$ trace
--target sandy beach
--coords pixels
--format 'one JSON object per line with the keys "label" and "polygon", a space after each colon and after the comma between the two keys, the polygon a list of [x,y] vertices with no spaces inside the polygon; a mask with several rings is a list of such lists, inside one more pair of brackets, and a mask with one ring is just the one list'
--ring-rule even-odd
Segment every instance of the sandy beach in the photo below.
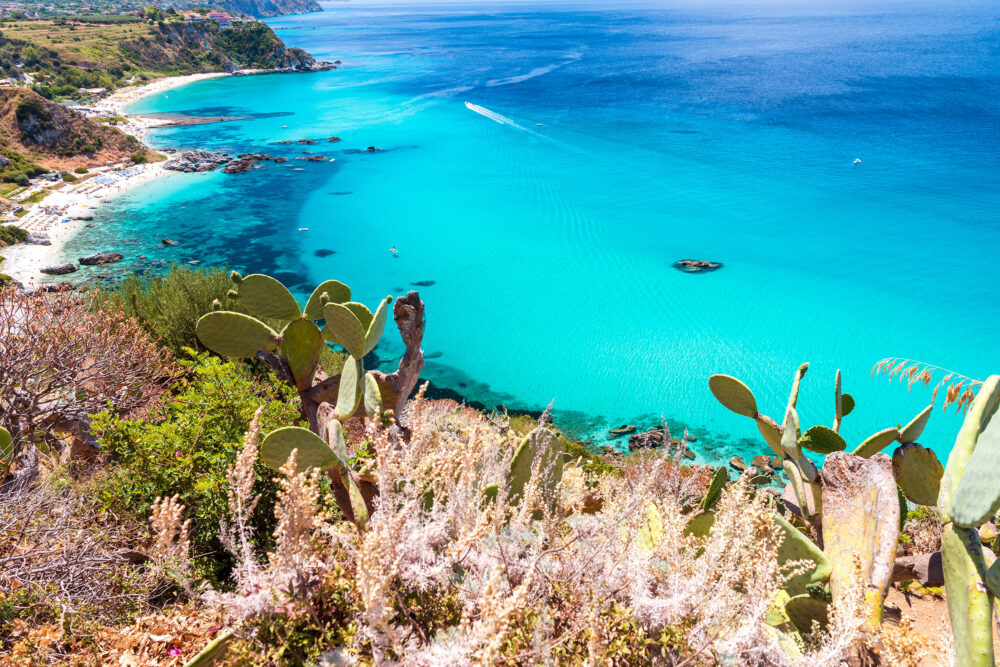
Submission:
{"label": "sandy beach", "polygon": [[[30,206],[27,215],[11,222],[31,232],[46,235],[51,245],[20,244],[2,249],[2,254],[5,259],[0,266],[0,273],[5,273],[26,287],[35,286],[41,282],[59,280],[62,276],[49,276],[41,272],[42,268],[59,263],[65,242],[93,215],[93,210],[106,201],[129,190],[154,180],[175,173],[165,169],[162,161],[157,163],[119,167],[118,165],[93,169],[90,178],[72,184],[63,182],[49,193],[42,201]],[[114,92],[92,106],[96,109],[126,118],[126,124],[118,127],[125,133],[133,135],[152,148],[147,139],[149,129],[167,122],[126,114],[124,109],[138,100],[198,81],[231,75],[225,73],[204,73],[157,80],[142,86],[125,88]],[[18,195],[23,198],[48,186],[48,184],[33,187]]]}

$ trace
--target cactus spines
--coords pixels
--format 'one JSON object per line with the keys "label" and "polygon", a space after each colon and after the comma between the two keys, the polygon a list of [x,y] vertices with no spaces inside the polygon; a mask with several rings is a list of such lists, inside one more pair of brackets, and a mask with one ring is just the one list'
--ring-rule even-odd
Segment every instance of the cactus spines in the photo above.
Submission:
{"label": "cactus spines", "polygon": [[316,287],[309,298],[302,314],[306,319],[317,320],[324,318],[324,305],[329,302],[338,303],[345,303],[351,301],[351,292],[349,287],[340,281],[328,280]]}
{"label": "cactus spines", "polygon": [[319,329],[313,322],[302,318],[290,322],[282,331],[281,351],[291,371],[296,387],[301,391],[309,388],[316,371],[323,345],[322,337]]}
{"label": "cactus spines", "polygon": [[905,426],[900,429],[898,438],[901,443],[907,443],[916,442],[923,431],[930,417],[933,408],[933,404],[927,407]]}
{"label": "cactus spines", "polygon": [[711,510],[718,501],[725,486],[729,479],[728,470],[724,467],[719,467],[714,474],[701,504],[702,509],[706,511]]}
{"label": "cactus spines", "polygon": [[240,273],[234,270],[230,273],[229,277],[232,282],[237,285],[241,284],[243,279]]}
{"label": "cactus spines", "polygon": [[821,630],[825,630],[828,623],[829,604],[813,597],[807,593],[790,598],[785,606],[785,611],[789,619],[798,631],[803,634],[811,632],[814,621],[818,623]]}
{"label": "cactus spines", "polygon": [[253,274],[243,278],[239,285],[238,298],[251,314],[257,317],[284,320],[294,320],[302,316],[298,303],[294,297],[281,282],[269,276],[262,274]]}
{"label": "cactus spines", "polygon": [[820,425],[812,427],[805,431],[799,441],[802,447],[810,451],[822,454],[829,454],[836,451],[843,451],[846,447],[846,441],[833,429]]}
{"label": "cactus spines", "polygon": [[714,396],[723,406],[739,415],[753,418],[757,417],[757,408],[754,396],[751,390],[739,380],[731,376],[718,374],[711,376],[709,380],[709,387]]}
{"label": "cactus spines", "polygon": [[895,478],[906,498],[919,505],[932,506],[936,504],[939,495],[941,479],[944,473],[944,469],[934,452],[917,443],[908,443],[897,448],[892,457],[892,465]]}
{"label": "cactus spines", "polygon": [[359,405],[361,394],[361,383],[363,372],[361,361],[350,356],[345,362],[341,375],[336,407],[336,417],[342,420],[352,417]]}
{"label": "cactus spines", "polygon": [[835,602],[849,588],[856,575],[855,558],[859,559],[861,574],[866,581],[865,603],[869,627],[876,627],[881,621],[883,601],[892,574],[899,532],[899,506],[897,490],[889,457],[881,453],[865,459],[842,451],[828,455],[822,470],[822,517],[824,548],[832,566],[830,585]]}
{"label": "cactus spines", "polygon": [[374,420],[377,414],[381,412],[382,408],[382,402],[380,392],[375,378],[371,375],[366,373],[364,376],[364,405],[366,414],[369,418]]}
{"label": "cactus spines", "polygon": [[896,428],[889,428],[871,435],[858,446],[853,452],[854,455],[867,458],[881,451],[890,444],[898,440],[899,432]]}
{"label": "cactus spines", "polygon": [[367,354],[375,348],[383,333],[387,317],[388,307],[392,300],[392,296],[387,296],[379,305],[370,323],[367,327],[365,337],[365,354]]}
{"label": "cactus spines", "polygon": [[260,445],[260,457],[263,463],[273,470],[278,471],[284,466],[293,450],[297,450],[296,464],[298,473],[314,467],[325,470],[338,463],[338,458],[328,444],[321,438],[308,429],[293,426],[276,429],[266,436]]}
{"label": "cactus spines", "polygon": [[950,517],[957,525],[969,528],[975,528],[990,520],[1000,508],[1000,417],[996,411],[980,433],[967,465],[953,493],[949,509]]}
{"label": "cactus spines", "polygon": [[782,564],[793,561],[811,560],[814,564],[812,568],[789,579],[785,586],[789,593],[795,595],[806,592],[807,585],[828,580],[832,571],[831,563],[823,552],[816,544],[784,518],[774,515],[774,520],[784,533],[784,538],[778,549],[777,556],[778,562]]}
{"label": "cactus spines", "polygon": [[344,305],[330,302],[324,306],[323,311],[326,322],[322,332],[325,339],[345,348],[349,355],[359,360],[365,356],[365,332],[354,313]]}
{"label": "cactus spines", "polygon": [[224,311],[215,311],[202,316],[197,323],[196,330],[197,337],[208,348],[224,356],[236,358],[252,358],[258,350],[273,351],[281,342],[281,337],[272,329],[253,317],[239,313]]}

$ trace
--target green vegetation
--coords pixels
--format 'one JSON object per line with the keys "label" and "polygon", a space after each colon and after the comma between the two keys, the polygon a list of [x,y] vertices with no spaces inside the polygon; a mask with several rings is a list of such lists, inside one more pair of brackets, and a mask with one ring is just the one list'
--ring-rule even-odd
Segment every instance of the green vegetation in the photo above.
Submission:
{"label": "green vegetation", "polygon": [[77,182],[79,179],[70,172],[63,172],[61,175],[63,181],[71,183]]}
{"label": "green vegetation", "polygon": [[89,173],[88,169],[85,167],[80,166],[75,168],[74,171],[75,174],[81,174],[79,175],[87,174]]}
{"label": "green vegetation", "polygon": [[22,228],[12,225],[0,225],[0,248],[23,242],[28,237],[28,232]]}

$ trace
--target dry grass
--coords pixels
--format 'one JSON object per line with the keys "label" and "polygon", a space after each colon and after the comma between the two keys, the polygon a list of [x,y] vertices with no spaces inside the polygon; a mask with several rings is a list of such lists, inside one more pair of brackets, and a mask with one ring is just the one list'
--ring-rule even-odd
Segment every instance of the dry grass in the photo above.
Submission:
{"label": "dry grass", "polygon": [[964,412],[971,404],[982,382],[964,375],[930,364],[909,359],[892,357],[883,359],[876,363],[871,374],[887,376],[890,382],[895,379],[906,383],[908,390],[916,384],[930,386],[936,374],[942,377],[934,385],[931,402],[935,402],[939,391],[945,390],[944,410],[954,403],[957,412]]}

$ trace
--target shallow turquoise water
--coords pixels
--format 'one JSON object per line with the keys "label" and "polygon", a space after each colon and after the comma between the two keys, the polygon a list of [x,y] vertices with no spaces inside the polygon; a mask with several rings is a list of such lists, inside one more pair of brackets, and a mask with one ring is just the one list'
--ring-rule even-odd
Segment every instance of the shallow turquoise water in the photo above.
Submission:
{"label": "shallow turquoise water", "polygon": [[[611,424],[668,422],[697,434],[699,455],[714,459],[762,451],[754,424],[719,407],[706,387],[709,374],[727,371],[753,387],[762,411],[779,419],[796,365],[811,361],[800,404],[804,424],[831,423],[833,416],[833,375],[838,367],[859,406],[843,425],[849,442],[906,421],[929,401],[929,390],[904,390],[868,374],[877,359],[892,355],[924,359],[980,378],[1000,368],[994,337],[1000,317],[996,292],[1000,198],[1000,59],[996,5],[984,3],[752,10],[745,7],[606,10],[568,5],[447,5],[427,7],[332,3],[323,14],[288,17],[272,22],[286,42],[343,65],[334,72],[233,78],[203,82],[140,102],[133,111],[263,115],[247,121],[161,130],[155,139],[165,145],[302,157],[305,149],[337,161],[269,163],[247,174],[176,175],[117,199],[68,249],[69,254],[113,246],[152,259],[225,263],[242,270],[274,272],[300,293],[330,276],[346,281],[368,303],[417,283],[427,306],[426,378],[482,403],[542,410],[552,399],[563,423],[596,440]],[[961,420],[938,411],[922,441],[945,455]],[[670,265],[688,256],[724,262],[723,270],[687,276]],[[341,136],[340,143],[281,146],[274,141]],[[377,352],[389,361],[400,345],[391,338]],[[163,235],[183,241],[177,248],[158,248]],[[466,109],[465,100],[496,114],[490,118]]]}

